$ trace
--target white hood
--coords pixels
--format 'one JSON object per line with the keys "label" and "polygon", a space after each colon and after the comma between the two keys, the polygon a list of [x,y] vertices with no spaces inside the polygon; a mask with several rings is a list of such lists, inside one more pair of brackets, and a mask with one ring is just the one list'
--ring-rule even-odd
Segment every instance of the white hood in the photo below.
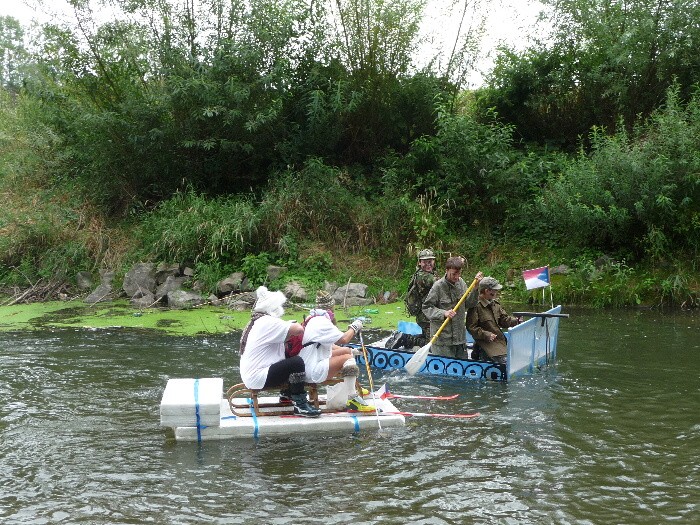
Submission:
{"label": "white hood", "polygon": [[319,343],[325,346],[335,343],[343,334],[326,316],[315,316],[308,321],[305,328],[302,344],[305,344],[311,342]]}

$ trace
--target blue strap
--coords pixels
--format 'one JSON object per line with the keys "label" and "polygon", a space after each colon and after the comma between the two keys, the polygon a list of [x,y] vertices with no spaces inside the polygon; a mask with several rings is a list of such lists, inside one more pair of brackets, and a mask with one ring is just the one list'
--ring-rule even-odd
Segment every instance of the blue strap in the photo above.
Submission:
{"label": "blue strap", "polygon": [[251,415],[254,424],[253,437],[258,439],[259,435],[259,426],[252,398],[247,398],[247,400],[246,400],[250,407]]}
{"label": "blue strap", "polygon": [[357,433],[361,432],[360,431],[360,426],[358,417],[354,415],[352,415],[351,418],[353,420],[354,424],[354,431]]}
{"label": "blue strap", "polygon": [[197,378],[194,383],[194,390],[195,412],[196,419],[197,439],[198,443],[201,443],[201,422],[200,418],[198,390],[199,390],[199,379]]}

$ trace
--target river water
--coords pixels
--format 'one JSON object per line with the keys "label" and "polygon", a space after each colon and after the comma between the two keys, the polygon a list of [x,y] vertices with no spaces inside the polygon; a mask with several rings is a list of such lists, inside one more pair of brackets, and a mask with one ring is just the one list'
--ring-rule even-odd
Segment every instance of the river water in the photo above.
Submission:
{"label": "river water", "polygon": [[461,395],[454,401],[395,400],[400,409],[419,412],[481,412],[477,419],[408,418],[406,428],[351,434],[296,436],[197,443],[175,442],[171,431],[159,427],[159,401],[170,377],[223,377],[226,386],[238,382],[237,335],[188,338],[115,330],[0,333],[0,524],[197,524],[468,524],[472,523],[535,524],[641,524],[700,523],[700,314],[683,312],[574,310],[565,308],[572,316],[561,320],[557,365],[518,382],[504,383],[374,374],[375,384],[387,381],[395,394]]}

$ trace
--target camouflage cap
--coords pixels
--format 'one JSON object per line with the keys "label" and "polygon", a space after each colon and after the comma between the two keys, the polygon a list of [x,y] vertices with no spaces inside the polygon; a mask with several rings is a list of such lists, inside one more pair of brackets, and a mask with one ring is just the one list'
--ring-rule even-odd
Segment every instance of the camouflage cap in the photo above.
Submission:
{"label": "camouflage cap", "polygon": [[418,256],[418,260],[432,259],[436,259],[436,258],[432,249],[424,249],[419,252]]}
{"label": "camouflage cap", "polygon": [[494,290],[498,290],[502,289],[502,285],[494,277],[489,276],[483,277],[479,283],[479,290],[490,289]]}

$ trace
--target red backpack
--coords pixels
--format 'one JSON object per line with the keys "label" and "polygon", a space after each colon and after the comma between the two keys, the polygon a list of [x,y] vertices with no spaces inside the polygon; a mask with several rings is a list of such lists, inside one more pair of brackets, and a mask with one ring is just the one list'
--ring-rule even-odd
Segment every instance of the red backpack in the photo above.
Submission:
{"label": "red backpack", "polygon": [[[285,343],[285,356],[288,358],[298,355],[304,345],[302,344],[303,340],[303,333],[298,335],[290,337]],[[311,314],[306,317],[301,323],[305,328],[310,319],[318,315],[317,310],[312,310]],[[329,316],[331,321],[335,324],[335,317],[333,312],[329,310],[325,311]]]}

